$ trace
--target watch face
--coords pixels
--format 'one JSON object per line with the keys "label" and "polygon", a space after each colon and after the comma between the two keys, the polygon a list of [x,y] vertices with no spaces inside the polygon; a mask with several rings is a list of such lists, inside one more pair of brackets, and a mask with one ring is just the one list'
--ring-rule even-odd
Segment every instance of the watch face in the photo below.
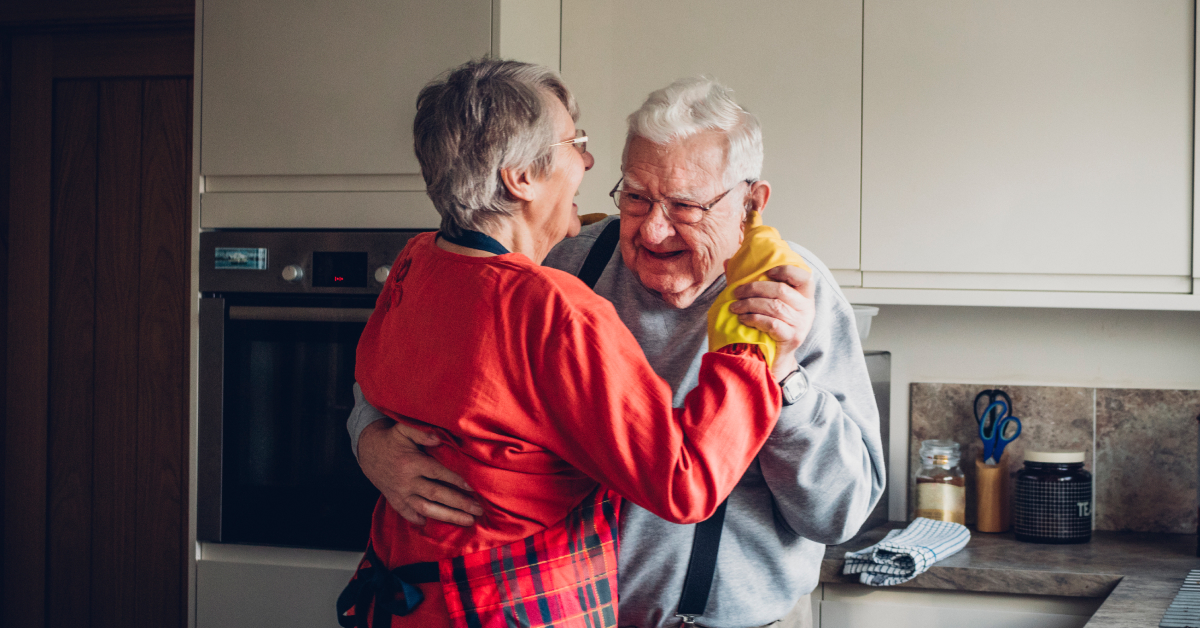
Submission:
{"label": "watch face", "polygon": [[784,401],[784,405],[790,405],[799,399],[807,390],[807,377],[801,370],[797,370],[786,377],[781,385]]}

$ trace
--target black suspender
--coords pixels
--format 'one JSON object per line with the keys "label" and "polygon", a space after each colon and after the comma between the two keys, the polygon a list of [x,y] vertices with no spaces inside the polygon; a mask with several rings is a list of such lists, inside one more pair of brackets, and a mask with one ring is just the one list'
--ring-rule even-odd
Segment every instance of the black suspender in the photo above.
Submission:
{"label": "black suspender", "polygon": [[[727,500],[721,504],[710,518],[696,525],[694,540],[682,593],[676,616],[681,618],[685,625],[693,625],[696,618],[702,615],[706,607],[715,571],[717,556],[727,504]],[[619,240],[619,218],[607,224],[589,252],[577,276],[590,288],[594,289],[596,282],[611,259]]]}
{"label": "black suspender", "polygon": [[588,287],[594,289],[595,284],[610,260],[616,248],[619,238],[619,226],[620,222],[619,218],[607,224],[596,240],[577,275]]}
{"label": "black suspender", "polygon": [[681,618],[684,625],[691,626],[697,617],[704,613],[708,600],[715,571],[717,555],[723,528],[723,522],[728,502],[727,498],[716,510],[711,517],[695,526],[693,544],[680,601],[676,615]]}

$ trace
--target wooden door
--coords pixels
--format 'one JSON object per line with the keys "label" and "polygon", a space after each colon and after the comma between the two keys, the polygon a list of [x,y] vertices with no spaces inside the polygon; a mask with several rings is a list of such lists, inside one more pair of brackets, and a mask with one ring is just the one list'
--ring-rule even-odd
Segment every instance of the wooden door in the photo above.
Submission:
{"label": "wooden door", "polygon": [[9,220],[7,398],[4,446],[4,595],[0,624],[13,626],[186,626],[188,373],[191,204],[192,30],[143,30],[114,34],[57,34],[12,38],[12,145]]}

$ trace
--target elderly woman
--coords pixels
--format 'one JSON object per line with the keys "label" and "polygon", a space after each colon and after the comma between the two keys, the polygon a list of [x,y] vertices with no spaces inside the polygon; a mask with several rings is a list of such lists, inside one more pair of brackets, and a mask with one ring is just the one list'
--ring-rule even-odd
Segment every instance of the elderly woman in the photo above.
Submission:
{"label": "elderly woman", "polygon": [[485,513],[468,529],[430,520],[423,528],[408,523],[381,496],[373,516],[370,542],[360,569],[338,602],[342,626],[616,626],[615,536],[622,496],[671,521],[694,522],[707,518],[733,489],[772,429],[781,404],[779,390],[757,346],[733,344],[706,355],[699,374],[701,385],[675,410],[669,386],[655,374],[612,306],[571,275],[538,266],[553,245],[581,228],[572,198],[591,164],[572,95],[550,69],[517,62],[481,60],[460,67],[421,90],[414,127],[415,147],[430,197],[442,217],[441,231],[415,237],[398,257],[359,344],[356,377],[368,401],[395,419],[433,429],[444,444],[430,453],[478,490]]}

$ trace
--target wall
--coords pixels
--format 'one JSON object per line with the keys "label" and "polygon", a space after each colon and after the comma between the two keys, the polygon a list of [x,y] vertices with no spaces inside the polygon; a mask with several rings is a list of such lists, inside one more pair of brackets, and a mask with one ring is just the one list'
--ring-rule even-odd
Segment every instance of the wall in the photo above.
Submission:
{"label": "wall", "polygon": [[1084,386],[1119,388],[1200,389],[1200,312],[1111,311],[1107,310],[940,307],[884,305],[874,320],[864,348],[892,352],[891,425],[889,496],[889,519],[905,521],[907,510],[906,488],[909,426],[909,390],[911,382],[944,382],[990,384]]}

